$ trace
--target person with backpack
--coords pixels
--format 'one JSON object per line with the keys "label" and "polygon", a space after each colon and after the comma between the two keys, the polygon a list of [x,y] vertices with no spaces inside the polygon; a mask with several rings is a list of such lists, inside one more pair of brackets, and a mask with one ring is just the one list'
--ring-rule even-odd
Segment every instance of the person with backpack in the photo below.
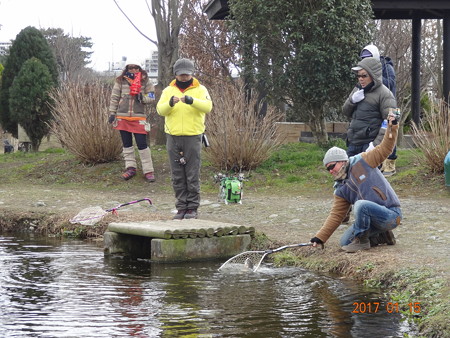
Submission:
{"label": "person with backpack", "polygon": [[[396,75],[391,58],[385,56],[381,56],[378,48],[374,44],[369,44],[363,48],[360,54],[361,59],[372,57],[379,58],[382,65],[382,79],[383,83],[392,93],[395,98],[396,94]],[[395,165],[397,157],[396,152],[396,146],[393,151],[389,156],[383,163],[381,170],[384,176],[391,176],[396,173],[396,169]]]}

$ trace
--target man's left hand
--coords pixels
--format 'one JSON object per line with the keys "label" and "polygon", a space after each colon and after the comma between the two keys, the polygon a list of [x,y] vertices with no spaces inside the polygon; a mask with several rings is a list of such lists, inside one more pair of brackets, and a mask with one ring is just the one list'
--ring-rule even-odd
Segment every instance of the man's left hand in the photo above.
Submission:
{"label": "man's left hand", "polygon": [[187,95],[183,97],[182,96],[181,101],[187,104],[192,104],[193,102],[193,98],[190,96]]}

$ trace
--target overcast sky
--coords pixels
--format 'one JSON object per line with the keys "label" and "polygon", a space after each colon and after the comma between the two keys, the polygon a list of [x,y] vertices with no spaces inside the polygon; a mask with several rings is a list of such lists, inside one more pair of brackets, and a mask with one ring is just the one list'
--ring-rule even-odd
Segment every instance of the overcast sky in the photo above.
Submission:
{"label": "overcast sky", "polygon": [[[151,52],[157,49],[155,45],[142,36],[128,21],[119,10],[113,0],[0,0],[0,42],[7,42],[14,38],[22,29],[28,26],[33,26],[37,28],[62,28],[66,33],[76,37],[82,36],[90,37],[93,44],[91,62],[89,66],[97,70],[107,70],[110,61],[120,61],[122,56],[126,56],[130,60],[142,61],[150,56]],[[156,34],[153,19],[144,0],[117,0],[120,6],[142,32],[149,37],[156,41]]]}

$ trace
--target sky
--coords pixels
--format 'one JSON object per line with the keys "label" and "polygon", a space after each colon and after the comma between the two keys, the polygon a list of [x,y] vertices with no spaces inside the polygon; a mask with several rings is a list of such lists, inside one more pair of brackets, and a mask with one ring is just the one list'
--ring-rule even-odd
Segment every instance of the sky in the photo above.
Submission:
{"label": "sky", "polygon": [[[82,36],[91,38],[91,42],[93,42],[91,62],[88,66],[98,71],[108,70],[110,61],[119,62],[124,55],[129,61],[134,60],[141,62],[150,57],[152,51],[157,50],[156,46],[137,31],[120,11],[113,0],[0,0],[0,42],[8,42],[16,37],[22,29],[28,26],[39,28],[62,28],[66,34],[76,37]],[[116,0],[122,9],[142,32],[151,39],[156,40],[155,25],[152,17],[147,7],[145,0]]]}

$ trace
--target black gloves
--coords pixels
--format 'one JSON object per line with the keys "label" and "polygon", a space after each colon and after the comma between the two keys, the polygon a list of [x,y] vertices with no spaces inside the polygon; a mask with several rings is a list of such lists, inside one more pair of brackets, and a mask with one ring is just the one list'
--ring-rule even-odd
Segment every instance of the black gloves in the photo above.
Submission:
{"label": "black gloves", "polygon": [[142,103],[143,101],[143,95],[144,94],[140,93],[136,95],[136,98],[139,103]]}
{"label": "black gloves", "polygon": [[111,114],[108,119],[108,123],[112,124],[116,118],[116,115],[115,114]]}
{"label": "black gloves", "polygon": [[188,104],[192,104],[193,102],[193,98],[191,96],[187,96],[186,94],[185,99],[185,103]]}
{"label": "black gloves", "polygon": [[174,96],[172,96],[169,101],[169,104],[172,108],[174,105]]}
{"label": "black gloves", "polygon": [[323,244],[322,240],[318,239],[320,238],[314,237],[310,240],[311,243],[315,243],[323,245]]}

